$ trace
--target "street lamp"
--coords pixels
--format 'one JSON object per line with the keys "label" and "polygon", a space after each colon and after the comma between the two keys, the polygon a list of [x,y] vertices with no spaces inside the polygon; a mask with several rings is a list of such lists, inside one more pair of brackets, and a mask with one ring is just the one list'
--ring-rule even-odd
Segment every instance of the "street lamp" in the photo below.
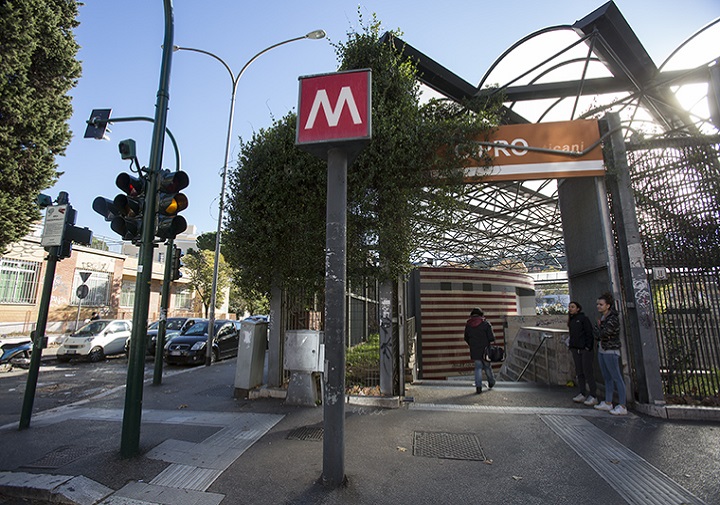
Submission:
{"label": "street lamp", "polygon": [[208,338],[206,346],[206,365],[210,366],[212,355],[212,343],[214,335],[215,310],[221,240],[221,233],[226,183],[226,179],[230,153],[235,102],[238,83],[247,68],[261,55],[279,46],[296,41],[307,39],[316,40],[324,38],[327,34],[322,30],[314,30],[302,36],[289,39],[270,46],[255,54],[242,68],[236,77],[231,68],[223,59],[211,52],[194,48],[173,46],[173,51],[191,51],[205,54],[219,61],[228,72],[232,81],[232,89],[223,170],[219,206],[218,220],[215,245],[212,283],[208,327]]}

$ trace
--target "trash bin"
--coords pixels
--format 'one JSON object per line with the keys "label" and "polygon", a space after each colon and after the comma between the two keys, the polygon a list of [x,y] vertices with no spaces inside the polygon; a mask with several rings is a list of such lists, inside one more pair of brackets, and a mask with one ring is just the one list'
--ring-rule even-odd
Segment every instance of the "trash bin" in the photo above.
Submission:
{"label": "trash bin", "polygon": [[242,320],[239,338],[235,380],[235,397],[246,398],[250,390],[262,384],[264,366],[267,344],[267,335],[268,323],[264,321]]}
{"label": "trash bin", "polygon": [[286,401],[289,405],[315,406],[321,403],[321,382],[320,373],[324,368],[324,332],[312,330],[291,330],[285,332],[284,368],[291,372]]}

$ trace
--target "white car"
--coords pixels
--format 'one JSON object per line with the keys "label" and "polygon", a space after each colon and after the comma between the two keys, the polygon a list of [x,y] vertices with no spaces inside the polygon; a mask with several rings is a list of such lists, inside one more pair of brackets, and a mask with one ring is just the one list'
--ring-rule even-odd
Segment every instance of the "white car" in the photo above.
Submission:
{"label": "white car", "polygon": [[125,350],[125,345],[131,334],[131,320],[113,320],[101,319],[92,321],[85,325],[69,336],[65,338],[57,350],[57,360],[61,362],[67,362],[74,358],[87,358],[92,362],[97,362],[110,355],[123,354]]}

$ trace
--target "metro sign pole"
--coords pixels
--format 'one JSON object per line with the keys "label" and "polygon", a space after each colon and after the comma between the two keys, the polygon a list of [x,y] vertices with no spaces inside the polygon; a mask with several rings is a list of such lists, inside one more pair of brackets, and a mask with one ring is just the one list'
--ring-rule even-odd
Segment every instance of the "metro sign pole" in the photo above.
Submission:
{"label": "metro sign pole", "polygon": [[300,82],[296,145],[327,161],[326,261],[325,302],[325,348],[323,413],[324,419],[322,482],[329,487],[338,487],[345,482],[344,457],[345,378],[346,280],[347,190],[347,166],[371,139],[371,70],[365,69],[304,77],[300,77]]}

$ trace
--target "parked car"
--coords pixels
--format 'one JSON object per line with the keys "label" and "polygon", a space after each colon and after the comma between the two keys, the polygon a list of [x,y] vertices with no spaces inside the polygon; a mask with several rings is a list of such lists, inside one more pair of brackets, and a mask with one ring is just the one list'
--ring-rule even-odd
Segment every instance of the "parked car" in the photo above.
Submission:
{"label": "parked car", "polygon": [[[181,334],[192,326],[201,319],[196,318],[178,317],[167,318],[166,326],[165,339],[166,343],[175,336]],[[159,323],[159,321],[155,321],[149,325],[147,335],[147,353],[154,356],[156,351],[157,338]]]}
{"label": "parked car", "polygon": [[73,358],[86,358],[93,362],[101,361],[106,356],[125,353],[125,345],[130,336],[132,323],[128,320],[119,320],[101,319],[89,322],[72,334],[65,338],[57,350],[57,359],[61,362],[67,362]]}
{"label": "parked car", "polygon": [[[196,364],[205,362],[209,322],[205,320],[200,320],[180,335],[176,336],[164,346],[164,359],[169,364]],[[239,331],[233,320],[216,320],[214,324],[214,334],[211,357],[215,360],[237,356],[239,337]]]}

